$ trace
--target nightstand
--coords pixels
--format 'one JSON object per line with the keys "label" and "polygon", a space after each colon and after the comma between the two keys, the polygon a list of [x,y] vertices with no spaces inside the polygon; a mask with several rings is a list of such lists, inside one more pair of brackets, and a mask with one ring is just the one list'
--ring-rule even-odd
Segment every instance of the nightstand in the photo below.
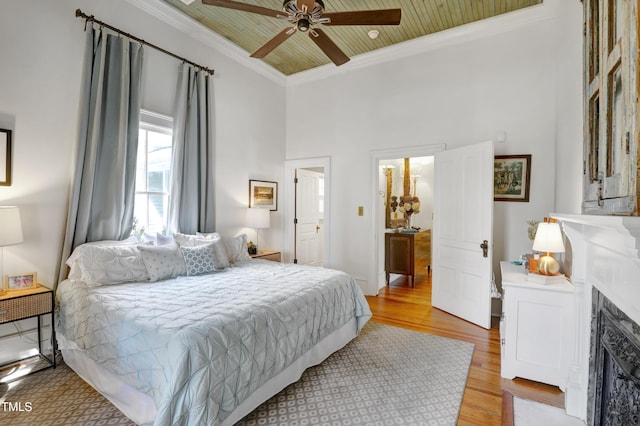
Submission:
{"label": "nightstand", "polygon": [[573,307],[574,289],[572,284],[567,280],[552,283],[542,284],[528,281],[527,270],[523,267],[504,261],[500,263],[502,275],[503,301],[502,316],[500,324],[501,350],[501,376],[508,379],[519,377],[557,386],[564,391],[567,385],[570,369],[570,355],[573,332]]}
{"label": "nightstand", "polygon": [[281,252],[277,251],[273,251],[265,250],[264,251],[260,251],[256,254],[249,255],[253,258],[256,259],[268,260],[277,262],[281,262]]}
{"label": "nightstand", "polygon": [[[52,289],[39,285],[34,288],[10,291],[0,296],[0,324],[8,323],[37,316],[38,344],[39,356],[43,359],[48,362],[49,366],[55,368],[56,366],[56,360],[54,308],[54,294]],[[41,318],[44,315],[51,315],[51,333],[53,342],[51,357],[47,356],[42,353]],[[9,365],[22,361],[24,359],[19,359],[0,366],[0,368]]]}

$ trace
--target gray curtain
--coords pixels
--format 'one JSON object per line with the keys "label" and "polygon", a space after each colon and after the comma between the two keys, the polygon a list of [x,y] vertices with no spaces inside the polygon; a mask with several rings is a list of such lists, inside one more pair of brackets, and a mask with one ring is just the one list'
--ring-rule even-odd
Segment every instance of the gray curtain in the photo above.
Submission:
{"label": "gray curtain", "polygon": [[172,164],[169,203],[169,231],[194,234],[198,232],[211,232],[215,231],[214,200],[214,176],[213,172],[214,158],[211,119],[212,114],[209,81],[209,74],[182,62],[179,72],[174,112]]}
{"label": "gray curtain", "polygon": [[129,236],[133,223],[133,215],[140,104],[141,77],[143,58],[143,49],[141,45],[116,35],[108,34],[106,30],[91,27],[87,31],[80,107],[78,148],[69,207],[64,245],[62,250],[59,280],[66,278],[67,269],[64,263],[74,248],[82,243],[101,240],[120,240]]}

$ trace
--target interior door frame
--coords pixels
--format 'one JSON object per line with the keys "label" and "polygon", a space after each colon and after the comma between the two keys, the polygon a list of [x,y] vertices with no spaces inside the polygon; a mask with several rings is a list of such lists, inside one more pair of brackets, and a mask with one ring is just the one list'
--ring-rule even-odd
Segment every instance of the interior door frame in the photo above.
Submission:
{"label": "interior door frame", "polygon": [[293,262],[294,228],[293,223],[295,215],[294,207],[295,199],[295,188],[294,181],[296,169],[307,168],[317,168],[322,167],[324,171],[324,202],[323,237],[324,241],[323,252],[323,266],[330,268],[333,266],[333,260],[331,256],[331,242],[330,238],[331,220],[331,157],[318,157],[314,158],[285,160],[285,178],[284,187],[285,191],[284,224],[284,245],[283,262]]}
{"label": "interior door frame", "polygon": [[422,157],[433,156],[435,153],[446,150],[446,144],[426,144],[416,146],[400,147],[390,148],[370,151],[370,182],[372,182],[371,191],[371,208],[372,214],[371,229],[374,240],[374,245],[375,249],[371,251],[371,257],[370,261],[371,267],[366,294],[371,295],[377,295],[380,288],[385,287],[380,285],[379,278],[382,277],[382,283],[384,283],[384,274],[379,275],[381,258],[378,254],[379,245],[383,243],[384,239],[384,232],[379,228],[378,224],[380,220],[377,204],[379,199],[379,164],[381,160],[410,157]]}

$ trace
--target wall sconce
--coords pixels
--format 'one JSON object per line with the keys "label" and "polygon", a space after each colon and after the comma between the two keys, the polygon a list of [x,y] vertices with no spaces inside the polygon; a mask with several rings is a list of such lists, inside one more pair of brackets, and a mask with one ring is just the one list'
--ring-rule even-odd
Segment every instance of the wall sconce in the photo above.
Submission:
{"label": "wall sconce", "polygon": [[552,219],[545,218],[544,222],[539,223],[532,249],[541,252],[546,252],[546,255],[540,257],[538,261],[538,272],[543,275],[558,275],[560,268],[559,263],[551,255],[551,253],[564,253],[565,249],[559,224]]}

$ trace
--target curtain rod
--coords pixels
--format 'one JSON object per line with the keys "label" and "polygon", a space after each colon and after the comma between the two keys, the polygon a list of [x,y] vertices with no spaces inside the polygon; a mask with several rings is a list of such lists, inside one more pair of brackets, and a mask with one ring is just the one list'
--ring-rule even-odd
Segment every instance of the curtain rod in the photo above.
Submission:
{"label": "curtain rod", "polygon": [[146,41],[121,30],[96,19],[93,15],[87,15],[78,8],[75,12],[75,16],[85,19],[85,24],[89,21],[95,22],[97,24],[140,43],[148,46],[177,59],[183,61],[200,69],[207,72],[211,75],[215,74],[214,73],[214,69],[211,69],[193,62],[185,58],[175,54]]}

